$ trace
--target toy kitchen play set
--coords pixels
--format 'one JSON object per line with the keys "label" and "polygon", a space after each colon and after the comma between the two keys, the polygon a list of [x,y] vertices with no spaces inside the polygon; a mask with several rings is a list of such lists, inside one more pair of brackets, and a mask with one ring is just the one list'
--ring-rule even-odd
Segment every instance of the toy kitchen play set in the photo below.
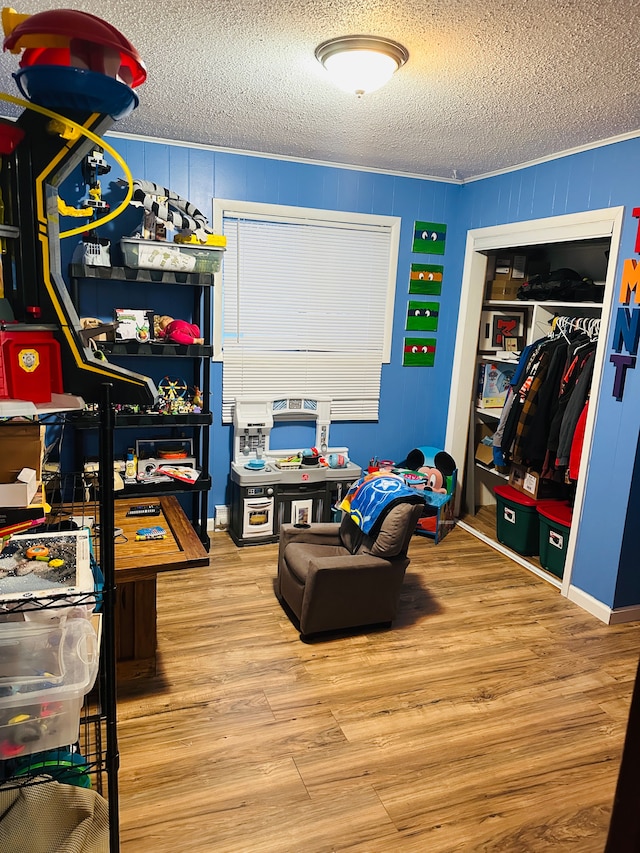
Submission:
{"label": "toy kitchen play set", "polygon": [[[331,410],[330,400],[287,398],[273,401],[236,399],[233,418],[234,434],[234,450],[230,476],[231,488],[230,523],[229,531],[236,545],[262,544],[277,541],[280,527],[284,523],[304,524],[332,520],[332,508],[339,503],[351,484],[361,476],[361,468],[350,461],[346,447],[332,448],[328,447]],[[298,422],[310,420],[316,421],[315,447],[302,450],[271,449],[269,443],[275,422]]]}

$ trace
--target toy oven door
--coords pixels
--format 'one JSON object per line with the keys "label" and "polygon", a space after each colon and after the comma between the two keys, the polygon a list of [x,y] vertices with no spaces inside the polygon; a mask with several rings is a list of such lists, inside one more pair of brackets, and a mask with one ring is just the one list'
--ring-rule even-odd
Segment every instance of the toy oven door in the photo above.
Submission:
{"label": "toy oven door", "polygon": [[243,514],[242,537],[247,538],[270,535],[273,535],[274,517],[274,497],[267,497],[265,498],[243,498]]}

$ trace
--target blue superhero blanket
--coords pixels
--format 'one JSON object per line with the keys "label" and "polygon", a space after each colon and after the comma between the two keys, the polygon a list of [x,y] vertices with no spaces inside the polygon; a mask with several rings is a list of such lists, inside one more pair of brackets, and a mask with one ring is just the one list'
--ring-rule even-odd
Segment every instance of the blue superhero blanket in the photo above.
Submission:
{"label": "blue superhero blanket", "polygon": [[402,478],[395,475],[374,473],[366,475],[353,484],[340,505],[340,509],[346,511],[357,526],[362,529],[364,533],[369,535],[382,520],[388,511],[398,502],[419,503],[424,503],[423,495],[405,484]]}

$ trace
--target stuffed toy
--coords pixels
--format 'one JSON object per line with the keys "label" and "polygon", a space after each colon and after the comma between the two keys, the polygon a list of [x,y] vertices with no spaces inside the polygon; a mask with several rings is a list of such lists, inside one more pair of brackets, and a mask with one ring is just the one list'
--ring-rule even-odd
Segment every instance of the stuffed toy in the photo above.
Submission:
{"label": "stuffed toy", "polygon": [[183,320],[178,320],[167,315],[163,315],[158,319],[157,336],[178,344],[204,344],[204,339],[200,335],[200,330],[198,326],[187,322]]}

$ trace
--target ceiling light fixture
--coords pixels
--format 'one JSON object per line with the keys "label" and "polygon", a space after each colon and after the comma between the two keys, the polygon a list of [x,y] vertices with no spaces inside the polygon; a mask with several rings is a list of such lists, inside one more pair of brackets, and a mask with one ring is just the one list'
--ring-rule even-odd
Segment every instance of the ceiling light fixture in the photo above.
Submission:
{"label": "ceiling light fixture", "polygon": [[382,37],[358,35],[351,35],[328,40],[319,45],[315,51],[316,58],[326,69],[336,84],[341,88],[360,97],[364,94],[377,90],[391,79],[394,72],[407,62],[409,54],[406,48],[398,43]]}

